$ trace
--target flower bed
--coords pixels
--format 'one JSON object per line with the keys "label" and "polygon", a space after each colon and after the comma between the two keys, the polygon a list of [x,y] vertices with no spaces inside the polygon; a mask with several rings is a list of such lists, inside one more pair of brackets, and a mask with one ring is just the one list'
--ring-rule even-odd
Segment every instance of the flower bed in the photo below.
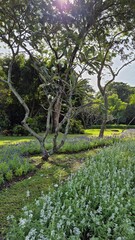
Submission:
{"label": "flower bed", "polygon": [[35,239],[42,240],[68,240],[83,240],[90,239],[94,240],[98,239],[103,240],[113,239],[118,240],[133,240],[134,238],[133,212],[134,176],[134,161],[135,155],[134,140],[122,143],[116,144],[108,148],[104,149],[92,159],[88,159],[86,166],[73,176],[72,175],[65,184],[56,187],[57,189],[47,195],[41,194],[43,195],[28,206],[26,205],[23,209],[20,219],[16,219],[12,216],[7,219],[13,223],[7,235],[7,239],[14,240],[37,240]]}

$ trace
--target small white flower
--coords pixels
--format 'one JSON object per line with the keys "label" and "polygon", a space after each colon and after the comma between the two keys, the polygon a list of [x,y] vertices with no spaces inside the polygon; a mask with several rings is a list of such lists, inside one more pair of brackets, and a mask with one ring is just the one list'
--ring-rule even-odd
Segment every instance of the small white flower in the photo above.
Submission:
{"label": "small white flower", "polygon": [[55,231],[53,229],[51,232],[51,236],[53,237],[55,235]]}
{"label": "small white flower", "polygon": [[79,228],[75,227],[74,227],[73,231],[75,235],[80,235],[80,233],[81,233]]}
{"label": "small white flower", "polygon": [[29,198],[30,196],[30,191],[28,190],[27,189],[26,196],[27,197]]}
{"label": "small white flower", "polygon": [[118,207],[115,207],[115,212],[118,212]]}
{"label": "small white flower", "polygon": [[27,220],[22,218],[20,218],[19,226],[23,228],[24,228],[26,223],[27,223]]}
{"label": "small white flower", "polygon": [[10,220],[14,219],[14,216],[12,215],[8,216],[7,217],[7,221],[11,221]]}
{"label": "small white flower", "polygon": [[40,204],[39,200],[35,200],[37,201],[35,202],[36,206],[39,206]]}
{"label": "small white flower", "polygon": [[101,213],[102,211],[102,207],[100,205],[98,209],[97,208],[97,213]]}
{"label": "small white flower", "polygon": [[57,188],[58,186],[58,184],[54,184],[54,187]]}
{"label": "small white flower", "polygon": [[107,231],[109,235],[111,232],[111,228],[108,228]]}

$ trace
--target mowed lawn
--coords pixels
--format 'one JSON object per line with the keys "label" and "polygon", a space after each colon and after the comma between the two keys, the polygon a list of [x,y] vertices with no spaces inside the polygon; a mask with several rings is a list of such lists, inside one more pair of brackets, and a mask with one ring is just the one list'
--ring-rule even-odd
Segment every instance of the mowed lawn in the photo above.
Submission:
{"label": "mowed lawn", "polygon": [[[104,133],[104,136],[113,136],[118,135],[124,130],[122,129],[106,129]],[[96,136],[97,137],[99,135],[100,129],[88,129],[84,130],[84,133],[91,136]]]}
{"label": "mowed lawn", "polygon": [[[10,144],[17,144],[23,142],[28,142],[35,139],[34,137],[30,136],[4,136],[0,135],[0,146],[2,146]],[[84,133],[83,135],[82,133],[81,136],[86,136],[89,137],[93,136],[98,137],[100,129],[86,129],[85,128]],[[113,136],[118,135],[124,130],[122,129],[106,129],[104,135],[105,136]],[[66,137],[71,138],[77,136],[79,136],[81,135],[79,134],[70,134]],[[51,133],[49,137],[51,140],[52,136]]]}

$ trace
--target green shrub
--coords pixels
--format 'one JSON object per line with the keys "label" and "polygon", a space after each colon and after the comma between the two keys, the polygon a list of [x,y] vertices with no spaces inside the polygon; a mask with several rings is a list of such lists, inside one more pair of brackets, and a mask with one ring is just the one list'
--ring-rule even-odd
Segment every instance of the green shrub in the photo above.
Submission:
{"label": "green shrub", "polygon": [[29,134],[28,131],[25,130],[23,126],[19,125],[16,125],[13,129],[13,134],[19,136],[27,136]]}
{"label": "green shrub", "polygon": [[70,122],[69,130],[68,133],[71,134],[83,134],[84,133],[83,126],[84,125],[82,125],[80,120],[71,119]]}
{"label": "green shrub", "polygon": [[15,170],[15,176],[22,176],[23,172],[23,167],[22,166],[18,168]]}
{"label": "green shrub", "polygon": [[9,167],[7,163],[5,162],[1,162],[0,165],[0,173],[4,174],[3,175],[7,173]]}
{"label": "green shrub", "polygon": [[10,170],[5,174],[5,178],[7,181],[11,181],[13,177],[13,173],[12,170]]}
{"label": "green shrub", "polygon": [[123,143],[115,144],[111,147],[103,149],[101,152],[94,157],[88,160],[85,167],[80,170],[77,174],[71,176],[67,182],[59,187],[54,185],[57,189],[57,190],[46,195],[42,194],[42,196],[33,203],[23,208],[23,212],[19,220],[13,219],[11,227],[7,236],[7,239],[14,240],[34,239],[59,240],[69,239],[70,240],[95,239],[106,240],[104,239],[127,240],[134,240],[134,221],[133,223],[134,208],[133,204],[134,198],[134,173],[135,161],[134,163],[135,154],[134,141],[129,141]]}
{"label": "green shrub", "polygon": [[[31,145],[26,145],[26,143],[21,143],[23,144],[18,144],[10,146],[6,146],[0,149],[0,177],[1,175],[0,185],[4,183],[4,181],[11,181],[14,176],[19,177],[17,176],[26,175],[29,171],[33,171],[35,168],[35,166],[29,163],[27,159],[23,156],[27,151]],[[25,147],[25,146],[27,146],[26,150]],[[36,147],[36,144],[35,145]]]}
{"label": "green shrub", "polygon": [[4,178],[2,173],[0,173],[0,184],[1,186],[4,182]]}
{"label": "green shrub", "polygon": [[28,122],[31,127],[34,131],[39,132],[46,130],[45,129],[46,124],[44,115],[41,115],[37,116],[33,118],[28,118]]}
{"label": "green shrub", "polygon": [[7,136],[12,136],[13,135],[13,131],[11,129],[9,130],[10,129],[6,129],[2,131],[2,135]]}

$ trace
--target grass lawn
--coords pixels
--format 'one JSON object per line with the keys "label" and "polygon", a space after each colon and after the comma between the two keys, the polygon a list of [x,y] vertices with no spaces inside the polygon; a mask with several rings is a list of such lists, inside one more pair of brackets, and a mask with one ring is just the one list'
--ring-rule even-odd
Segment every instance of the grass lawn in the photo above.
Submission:
{"label": "grass lawn", "polygon": [[[1,136],[0,134],[0,146],[2,146],[10,144],[14,144],[24,142],[28,142],[34,139],[34,137],[30,136]],[[99,135],[99,131],[101,130],[97,129],[86,129],[85,131],[84,129],[84,134],[76,134],[78,135],[74,134],[70,134],[66,137],[68,138],[71,139],[69,138],[74,138],[76,136],[89,136],[89,137],[93,136],[97,137]],[[124,130],[120,129],[106,129],[104,135],[107,136],[111,136],[118,135]],[[52,135],[51,135],[48,137],[48,141],[52,139]],[[60,134],[60,138],[61,136],[63,134]]]}
{"label": "grass lawn", "polygon": [[24,136],[26,137],[22,136],[4,136],[0,135],[0,146],[8,145],[11,144],[15,144],[23,142],[28,142],[34,139],[32,136]]}
{"label": "grass lawn", "polygon": [[[104,133],[104,136],[113,136],[118,135],[124,130],[122,129],[106,129]],[[84,131],[85,135],[96,136],[100,135],[99,134],[100,129],[87,129],[85,130]]]}

